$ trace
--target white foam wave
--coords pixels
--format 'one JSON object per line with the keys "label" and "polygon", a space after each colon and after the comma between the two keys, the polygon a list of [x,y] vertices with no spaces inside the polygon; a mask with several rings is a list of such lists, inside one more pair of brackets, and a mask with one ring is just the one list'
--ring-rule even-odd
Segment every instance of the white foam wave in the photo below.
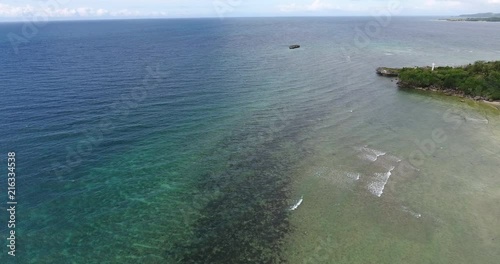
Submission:
{"label": "white foam wave", "polygon": [[345,174],[348,178],[353,180],[356,181],[360,180],[361,174],[359,173],[346,172]]}
{"label": "white foam wave", "polygon": [[303,201],[303,197],[302,195],[300,200],[298,200],[298,202],[289,208],[290,211],[294,211],[295,210],[300,206]]}
{"label": "white foam wave", "polygon": [[381,197],[384,191],[386,185],[389,180],[389,179],[392,174],[392,172],[395,168],[394,166],[386,173],[375,173],[375,181],[374,181],[368,185],[368,190],[373,194],[379,197]]}
{"label": "white foam wave", "polygon": [[421,218],[422,216],[422,215],[411,210],[407,207],[406,206],[402,206],[404,212],[406,212],[410,214],[416,218]]}
{"label": "white foam wave", "polygon": [[388,155],[386,156],[389,161],[397,162],[398,163],[402,161],[402,159],[398,157],[392,155]]}
{"label": "white foam wave", "polygon": [[386,155],[386,153],[381,151],[369,148],[365,146],[359,149],[362,153],[360,156],[360,158],[373,162],[377,161],[378,158],[382,156]]}
{"label": "white foam wave", "polygon": [[320,179],[324,180],[324,181],[338,186],[342,186],[346,184],[352,183],[360,180],[362,176],[361,174],[357,172],[338,170],[325,167],[324,167],[314,173],[314,177]]}
{"label": "white foam wave", "polygon": [[482,119],[467,117],[468,116],[464,117],[467,122],[477,123],[488,124],[489,124],[489,120],[487,119]]}

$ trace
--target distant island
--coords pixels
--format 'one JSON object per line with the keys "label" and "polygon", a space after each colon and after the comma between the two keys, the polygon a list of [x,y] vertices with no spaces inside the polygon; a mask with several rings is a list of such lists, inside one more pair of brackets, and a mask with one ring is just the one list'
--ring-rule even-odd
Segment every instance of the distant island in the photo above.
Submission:
{"label": "distant island", "polygon": [[470,98],[476,100],[495,101],[500,99],[500,61],[484,62],[486,61],[478,61],[472,64],[456,67],[425,67],[403,68],[391,68],[381,67],[376,70],[377,74],[388,77],[397,77],[399,80],[397,85],[401,88],[408,88],[426,90],[439,91],[446,94]]}
{"label": "distant island", "polygon": [[500,17],[500,13],[493,13],[489,12],[491,13],[486,13],[468,14],[461,15],[458,17],[473,18],[485,18]]}
{"label": "distant island", "polygon": [[476,22],[480,21],[491,22],[500,22],[500,13],[479,13],[477,14],[469,14],[461,15],[457,17],[448,18],[443,20],[452,21],[465,21]]}

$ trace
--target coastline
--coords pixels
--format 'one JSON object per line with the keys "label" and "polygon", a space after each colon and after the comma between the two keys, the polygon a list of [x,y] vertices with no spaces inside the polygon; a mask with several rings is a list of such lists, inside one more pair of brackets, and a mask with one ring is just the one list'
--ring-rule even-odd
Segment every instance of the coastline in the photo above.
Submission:
{"label": "coastline", "polygon": [[487,22],[496,23],[500,22],[500,20],[496,20],[480,19],[441,19],[441,21],[454,22]]}
{"label": "coastline", "polygon": [[[480,90],[477,92],[476,88],[471,88],[470,84],[464,89],[464,78],[478,78],[478,75],[467,71],[467,67],[473,67],[477,65],[497,65],[498,62],[477,62],[473,65],[457,67],[437,67],[435,71],[433,67],[398,68],[380,67],[376,68],[376,73],[380,76],[390,78],[392,82],[396,81],[398,87],[402,89],[410,89],[435,92],[440,94],[473,100],[473,101],[485,103],[500,110],[500,99],[492,94],[485,93]],[[455,79],[454,85],[445,82],[457,75],[457,71],[460,71],[462,79]],[[490,74],[487,69],[480,72],[479,78],[487,78]],[[496,93],[494,86],[491,82],[488,84],[491,92]],[[493,72],[497,71],[498,67],[490,70]],[[455,71],[451,73],[450,69]],[[480,82],[478,86],[482,84]]]}
{"label": "coastline", "polygon": [[477,102],[488,104],[488,105],[493,106],[499,110],[500,110],[500,100],[494,100],[490,101],[485,98],[481,97],[482,98],[476,98],[472,96],[466,95],[458,91],[449,89],[447,90],[443,90],[436,88],[433,87],[429,88],[420,87],[408,86],[400,86],[400,83],[399,78],[397,84],[399,88],[404,89],[410,89],[424,91],[442,94],[442,95],[458,97],[460,98],[467,99]]}

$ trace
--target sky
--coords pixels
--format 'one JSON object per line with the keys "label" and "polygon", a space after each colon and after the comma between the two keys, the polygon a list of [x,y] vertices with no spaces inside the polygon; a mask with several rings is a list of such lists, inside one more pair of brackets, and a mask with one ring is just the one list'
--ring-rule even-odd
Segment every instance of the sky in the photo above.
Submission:
{"label": "sky", "polygon": [[234,17],[277,16],[367,16],[374,15],[375,10],[379,12],[389,11],[392,15],[411,16],[419,15],[436,16],[449,16],[482,12],[491,12],[500,13],[500,0],[347,0],[139,0],[0,0],[0,20],[23,21],[37,19],[63,19],[67,20],[80,19],[144,18],[179,18],[202,17]]}

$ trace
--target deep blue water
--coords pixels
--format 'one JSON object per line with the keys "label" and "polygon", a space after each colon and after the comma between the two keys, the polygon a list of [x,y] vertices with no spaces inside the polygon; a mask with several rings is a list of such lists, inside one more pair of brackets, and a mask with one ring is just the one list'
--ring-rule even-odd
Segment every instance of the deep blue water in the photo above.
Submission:
{"label": "deep blue water", "polygon": [[[427,64],[430,59],[422,56],[432,49],[433,58],[449,65],[500,56],[496,46],[500,37],[497,24],[488,24],[477,30],[470,24],[447,24],[426,18],[395,18],[396,22],[372,39],[368,49],[354,47],[355,28],[364,26],[372,18],[248,18],[241,19],[136,20],[132,21],[52,22],[40,28],[38,33],[15,52],[6,36],[10,32],[21,34],[22,23],[0,23],[0,156],[4,167],[8,150],[17,153],[18,255],[15,262],[2,251],[0,263],[170,263],[176,260],[187,263],[271,263],[280,261],[284,237],[294,229],[288,222],[288,209],[291,198],[291,171],[312,148],[303,142],[315,123],[341,107],[348,107],[392,93],[372,86],[364,90],[363,86],[373,81],[372,70],[381,63],[394,66]],[[1,213],[0,227],[2,238],[7,232],[7,214]],[[291,52],[287,46],[298,42],[304,48]],[[5,190],[2,186],[1,211],[5,212]],[[5,183],[5,169],[1,168],[2,182]],[[463,47],[475,47],[473,55]],[[364,119],[369,120],[372,113],[368,110]],[[387,56],[389,51],[398,56]]]}

